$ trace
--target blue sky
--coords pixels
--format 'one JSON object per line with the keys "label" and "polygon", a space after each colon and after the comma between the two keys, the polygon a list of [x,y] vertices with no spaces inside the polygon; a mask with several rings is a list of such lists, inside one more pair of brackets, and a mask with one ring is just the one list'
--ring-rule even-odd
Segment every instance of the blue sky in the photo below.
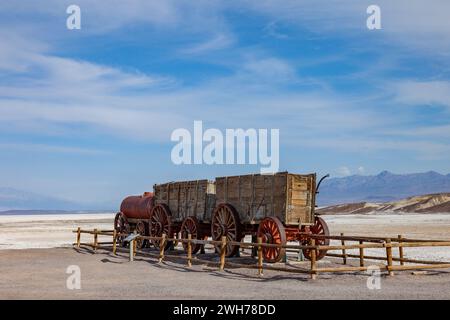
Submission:
{"label": "blue sky", "polygon": [[[258,166],[244,165],[209,166],[205,165],[177,166],[171,163],[170,152],[174,144],[169,135],[176,128],[192,129],[194,120],[202,120],[206,128],[280,128],[280,171],[329,173],[336,177],[352,174],[375,174],[385,169],[398,173],[432,171],[450,173],[450,2],[446,1],[201,1],[51,1],[1,2],[0,11],[0,186],[32,191],[75,201],[116,206],[125,195],[151,190],[153,183],[175,180],[205,178],[260,171]],[[66,7],[75,3],[81,7],[81,30],[67,30],[66,25]],[[381,7],[382,30],[366,29],[367,6],[375,3]]]}

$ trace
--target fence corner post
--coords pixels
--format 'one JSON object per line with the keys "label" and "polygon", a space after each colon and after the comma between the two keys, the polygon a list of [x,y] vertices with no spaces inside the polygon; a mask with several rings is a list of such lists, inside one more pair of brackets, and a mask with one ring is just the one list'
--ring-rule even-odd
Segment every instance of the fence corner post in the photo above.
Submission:
{"label": "fence corner post", "polygon": [[257,239],[258,247],[257,247],[258,265],[258,274],[259,276],[263,276],[263,262],[262,245],[262,239],[263,238],[259,237]]}
{"label": "fence corner post", "polygon": [[188,267],[192,267],[192,246],[191,242],[192,238],[192,236],[189,232],[188,236],[187,247],[187,263]]}
{"label": "fence corner post", "polygon": [[222,236],[221,241],[220,259],[220,271],[223,271],[225,266],[225,262],[226,244],[227,240],[226,236]]}
{"label": "fence corner post", "polygon": [[359,251],[360,267],[364,267],[364,254],[363,241],[361,241],[363,240],[359,241],[360,246]]}
{"label": "fence corner post", "polygon": [[311,240],[310,244],[312,248],[310,249],[311,255],[311,279],[314,280],[317,278],[316,263],[316,252],[315,243],[315,239],[311,239]]}
{"label": "fence corner post", "polygon": [[402,243],[403,243],[402,238],[403,238],[402,235],[398,235],[399,249],[399,255],[400,261],[400,265],[404,265],[404,260],[403,262],[404,257],[404,253]]}
{"label": "fence corner post", "polygon": [[116,255],[116,248],[117,236],[117,232],[115,228],[113,231],[113,255]]}
{"label": "fence corner post", "polygon": [[391,267],[392,267],[392,252],[391,239],[389,238],[388,237],[385,241],[386,246],[387,264],[388,275],[391,276],[395,275],[394,274]]}
{"label": "fence corner post", "polygon": [[77,229],[77,233],[76,244],[78,248],[80,248],[81,232],[81,227],[78,227]]}
{"label": "fence corner post", "polygon": [[345,241],[343,237],[344,237],[344,233],[340,233],[341,239],[341,244],[344,248],[342,249],[343,263],[345,266],[347,263],[347,256],[345,246]]}
{"label": "fence corner post", "polygon": [[98,230],[96,229],[94,229],[94,245],[93,243],[94,251],[98,250],[97,249],[98,243]]}
{"label": "fence corner post", "polygon": [[161,263],[163,261],[164,257],[164,252],[166,244],[166,235],[167,234],[163,233],[161,238],[160,245],[160,251],[159,258],[158,262]]}

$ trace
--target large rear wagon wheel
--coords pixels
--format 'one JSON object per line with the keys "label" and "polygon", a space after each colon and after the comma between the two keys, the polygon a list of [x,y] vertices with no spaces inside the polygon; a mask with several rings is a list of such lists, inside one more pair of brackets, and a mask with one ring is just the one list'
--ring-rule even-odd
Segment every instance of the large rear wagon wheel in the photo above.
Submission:
{"label": "large rear wagon wheel", "polygon": [[[180,235],[182,239],[187,239],[189,234],[191,234],[191,239],[196,239],[200,240],[204,239],[200,232],[200,226],[197,218],[193,216],[184,219],[182,223],[181,228]],[[192,253],[194,254],[198,252],[201,248],[202,244],[192,244]],[[183,242],[182,244],[185,251],[187,252],[188,248],[187,242]]]}
{"label": "large rear wagon wheel", "polygon": [[[222,236],[226,236],[227,242],[232,241],[236,242],[240,242],[242,237],[242,227],[240,221],[239,216],[235,209],[229,204],[221,204],[216,207],[212,216],[211,231],[212,239],[216,241],[221,241]],[[239,245],[234,245],[227,243],[225,250],[225,254],[228,258],[236,255],[239,249]],[[222,246],[218,245],[215,245],[217,252],[220,252]]]}
{"label": "large rear wagon wheel", "polygon": [[[257,233],[257,236],[262,238],[262,242],[267,244],[271,244],[286,245],[286,234],[285,229],[281,221],[276,217],[266,217],[260,222]],[[286,250],[285,248],[271,247],[262,247],[262,251],[263,257],[265,262],[273,263],[278,262],[285,256]]]}
{"label": "large rear wagon wheel", "polygon": [[[151,237],[162,237],[163,232],[167,237],[171,237],[173,235],[172,230],[171,214],[169,208],[163,204],[159,204],[152,208],[149,224],[149,233]],[[161,244],[161,240],[151,240],[152,244],[159,249]],[[172,243],[168,240],[165,247],[166,250],[170,247]]]}
{"label": "large rear wagon wheel", "polygon": [[[315,218],[315,223],[314,225],[310,227],[310,232],[314,235],[318,235],[329,236],[329,231],[328,227],[326,223],[322,218],[318,217]],[[318,245],[329,245],[331,239],[327,238],[315,238],[315,244]],[[316,260],[320,260],[326,256],[327,250],[320,250],[316,256]],[[307,249],[304,249],[303,252],[304,256],[309,260],[311,260],[311,250]],[[309,241],[304,241],[303,244],[307,245]]]}
{"label": "large rear wagon wheel", "polygon": [[118,212],[115,217],[114,222],[114,230],[119,234],[116,239],[117,243],[118,243],[122,246],[126,246],[124,240],[131,230],[130,226],[126,217],[122,212]]}

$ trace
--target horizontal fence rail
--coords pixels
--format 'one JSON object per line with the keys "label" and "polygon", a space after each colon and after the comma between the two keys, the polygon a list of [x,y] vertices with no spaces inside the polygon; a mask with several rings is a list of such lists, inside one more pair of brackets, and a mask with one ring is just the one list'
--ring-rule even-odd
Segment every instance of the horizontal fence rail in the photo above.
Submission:
{"label": "horizontal fence rail", "polygon": [[[73,231],[76,235],[75,246],[90,246],[95,251],[99,248],[108,248],[112,245],[112,253],[117,255],[117,251],[129,251],[131,262],[138,253],[143,256],[157,257],[159,264],[166,258],[186,259],[188,268],[192,266],[193,261],[210,264],[217,264],[212,261],[201,259],[197,256],[193,257],[192,249],[195,244],[212,245],[218,250],[219,258],[218,266],[220,270],[224,270],[225,266],[257,269],[258,275],[262,277],[264,269],[269,270],[310,274],[311,278],[315,279],[319,273],[332,273],[366,271],[373,266],[367,265],[366,260],[385,261],[386,265],[376,265],[379,269],[385,271],[392,276],[394,271],[429,269],[445,269],[450,268],[450,262],[435,261],[404,258],[404,248],[432,247],[450,247],[450,240],[436,240],[414,239],[405,238],[400,235],[394,238],[348,236],[342,235],[332,235],[328,236],[305,234],[308,239],[307,244],[296,245],[292,244],[273,244],[263,243],[261,238],[257,238],[257,242],[244,242],[228,241],[225,236],[220,240],[206,240],[192,239],[190,234],[185,238],[170,238],[164,234],[160,237],[135,235],[134,239],[130,241],[129,250],[124,248],[118,248],[118,237],[126,237],[130,235],[119,233],[114,230],[83,230],[79,228]],[[310,262],[307,269],[296,266],[281,267],[263,262],[263,248],[275,248],[286,249],[290,252],[299,252],[299,257],[303,250],[310,250]],[[225,248],[229,244],[256,251],[256,264],[242,264],[234,262],[226,261]],[[336,267],[318,267],[317,254],[323,250],[327,251],[326,257],[342,258],[344,266]],[[159,252],[149,252],[136,249],[136,240],[160,241]],[[186,255],[167,254],[166,245],[169,241],[186,244]],[[385,256],[365,255],[365,249],[384,249]],[[316,244],[320,239],[339,240],[341,245],[324,245]],[[93,234],[93,243],[81,243],[81,234]],[[359,266],[351,266],[347,265],[349,258],[359,260]],[[99,236],[112,237],[112,241],[104,242],[97,241]],[[347,252],[350,250],[359,250],[358,254]],[[393,256],[393,248],[398,252],[398,256]],[[339,251],[342,253],[335,253],[329,251]],[[393,265],[397,261],[400,265]],[[357,242],[351,244],[347,242]]]}

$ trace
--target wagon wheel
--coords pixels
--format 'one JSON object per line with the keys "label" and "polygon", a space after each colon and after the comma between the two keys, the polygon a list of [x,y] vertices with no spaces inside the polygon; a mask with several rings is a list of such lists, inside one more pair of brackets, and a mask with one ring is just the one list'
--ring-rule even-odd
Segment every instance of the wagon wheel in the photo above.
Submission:
{"label": "wagon wheel", "polygon": [[[220,241],[222,236],[226,236],[227,241],[231,241],[240,242],[242,237],[241,230],[241,225],[239,217],[235,209],[231,205],[227,204],[221,204],[215,208],[212,218],[211,231],[212,239],[216,241]],[[239,245],[232,245],[227,243],[225,250],[225,254],[228,258],[236,255],[239,249]],[[217,251],[220,252],[220,245],[215,245]]]}
{"label": "wagon wheel", "polygon": [[[147,233],[147,228],[146,224],[142,221],[139,221],[136,226],[135,231],[140,235],[145,236],[149,235]],[[145,239],[138,239],[140,238],[136,239],[136,247],[139,249],[141,249],[147,246],[148,241]]]}
{"label": "wagon wheel", "polygon": [[[163,204],[159,204],[152,208],[149,224],[149,232],[150,236],[155,237],[161,237],[163,233],[166,234],[166,237],[170,237],[173,235],[172,230],[171,215],[168,206]],[[159,249],[160,247],[161,240],[151,240],[154,246]],[[168,240],[165,247],[166,250],[170,247],[172,243]]]}
{"label": "wagon wheel", "polygon": [[[115,217],[114,222],[114,229],[117,233],[122,234],[127,234],[127,236],[130,232],[130,226],[126,217],[122,212],[118,212]],[[126,237],[126,235],[118,235],[116,239],[117,242],[123,246],[125,246],[125,244],[124,240]]]}
{"label": "wagon wheel", "polygon": [[[180,236],[183,240],[188,238],[188,234],[191,234],[191,238],[194,239],[199,239],[199,240],[203,239],[201,234],[200,233],[200,226],[197,218],[193,216],[184,219],[182,224],[181,227]],[[194,254],[198,252],[201,248],[202,244],[192,244],[192,253]],[[182,244],[185,251],[187,252],[188,247],[186,242],[183,242]]]}
{"label": "wagon wheel", "polygon": [[[286,245],[286,236],[285,229],[281,221],[276,217],[265,217],[261,222],[258,228],[257,235],[262,238],[262,242],[268,244],[277,244]],[[286,250],[285,248],[269,247],[263,247],[262,250],[264,261],[271,263],[274,263],[279,261],[285,256]]]}
{"label": "wagon wheel", "polygon": [[[322,218],[318,217],[315,218],[315,223],[314,225],[310,227],[310,230],[313,235],[321,235],[328,236],[329,234],[329,230],[326,223]],[[316,245],[329,245],[331,239],[327,238],[315,238],[315,241]],[[316,260],[319,260],[326,256],[327,250],[320,250],[316,256]],[[309,260],[311,260],[311,250],[307,249],[304,249],[303,252],[304,256]],[[307,240],[302,243],[306,245],[308,244],[308,240]]]}

